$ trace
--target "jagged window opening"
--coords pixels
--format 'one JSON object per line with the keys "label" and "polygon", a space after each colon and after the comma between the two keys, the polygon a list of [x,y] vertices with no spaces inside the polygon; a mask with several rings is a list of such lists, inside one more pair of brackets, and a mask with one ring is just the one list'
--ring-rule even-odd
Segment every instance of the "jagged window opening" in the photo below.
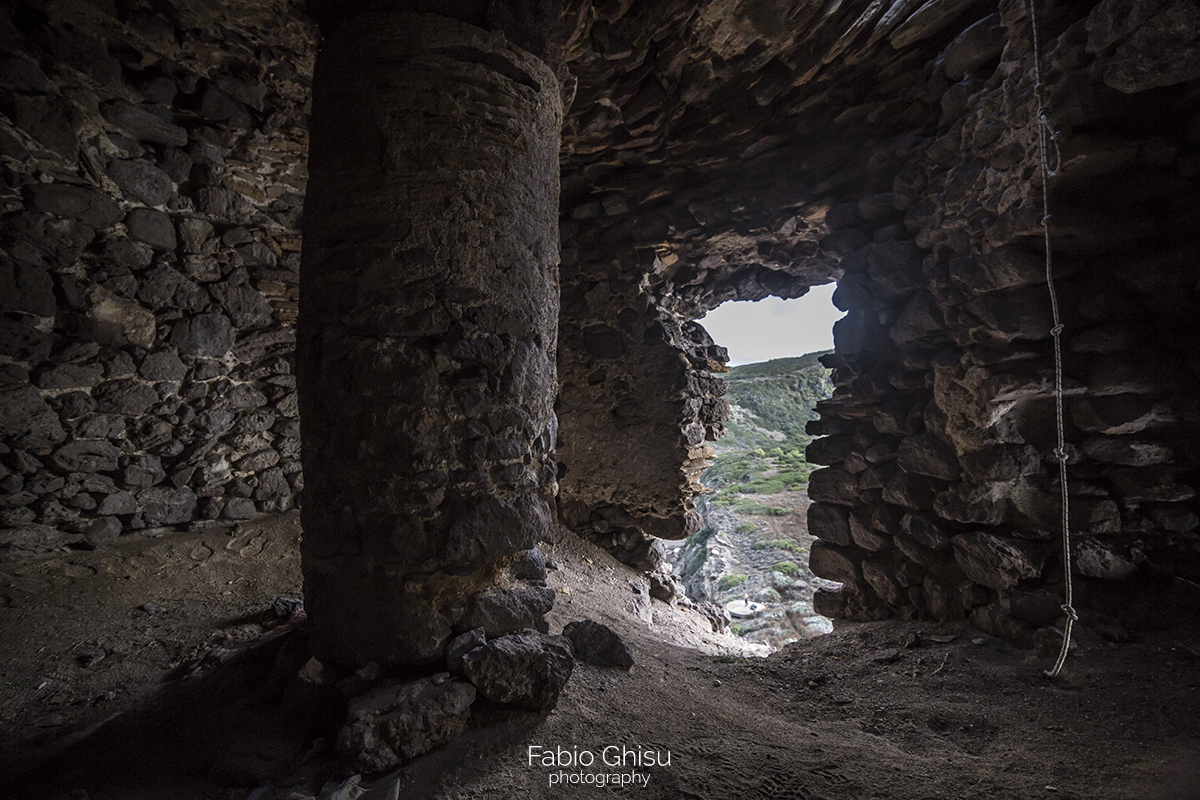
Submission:
{"label": "jagged window opening", "polygon": [[833,393],[829,373],[817,360],[817,354],[832,350],[832,324],[842,315],[832,304],[833,285],[815,287],[801,299],[726,303],[699,321],[719,345],[729,348],[732,371],[725,376],[732,415],[726,424],[726,435],[714,443],[718,457],[701,479],[711,492],[698,504],[705,523],[700,533],[669,548],[676,573],[693,599],[717,602],[731,614],[733,632],[770,649],[831,631],[831,621],[813,611],[813,591],[838,586],[811,575],[807,563],[812,539],[807,530],[807,477],[816,467],[806,461],[805,450],[812,437],[804,430],[808,420],[816,417],[814,404]]}
{"label": "jagged window opening", "polygon": [[833,348],[832,326],[843,314],[833,306],[832,299],[835,283],[812,287],[804,297],[788,300],[772,297],[760,301],[723,303],[699,321],[716,342],[730,350],[730,367],[828,350]]}

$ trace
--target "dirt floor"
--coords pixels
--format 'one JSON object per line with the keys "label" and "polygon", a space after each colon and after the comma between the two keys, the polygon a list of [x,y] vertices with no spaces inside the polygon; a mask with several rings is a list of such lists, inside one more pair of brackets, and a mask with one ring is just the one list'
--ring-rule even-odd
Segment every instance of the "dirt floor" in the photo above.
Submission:
{"label": "dirt floor", "polygon": [[[699,615],[643,598],[641,579],[604,553],[568,534],[544,548],[558,595],[550,630],[582,617],[604,622],[627,638],[637,662],[629,672],[578,664],[554,712],[545,716],[480,707],[478,726],[465,737],[389,776],[349,776],[329,754],[320,698],[297,697],[279,679],[303,648],[303,617],[275,599],[300,596],[297,517],[288,515],[225,529],[124,540],[103,551],[62,553],[0,570],[0,796],[19,798],[222,800],[275,800],[358,795],[354,783],[373,788],[365,799],[562,797],[839,799],[882,798],[1128,798],[1132,800],[1200,799],[1200,631],[1189,624],[1111,645],[1082,630],[1064,676],[1050,681],[1042,673],[1052,659],[1017,650],[963,626],[926,623],[839,624],[834,633],[794,644],[766,658],[753,657],[737,637],[713,634]],[[627,785],[597,787],[597,780],[623,780]],[[547,752],[563,767],[542,764]]]}

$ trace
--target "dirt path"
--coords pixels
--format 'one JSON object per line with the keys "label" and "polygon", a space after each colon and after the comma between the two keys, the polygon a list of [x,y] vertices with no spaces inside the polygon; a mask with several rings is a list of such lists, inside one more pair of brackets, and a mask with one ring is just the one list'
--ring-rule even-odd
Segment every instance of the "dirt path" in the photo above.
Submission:
{"label": "dirt path", "polygon": [[[646,598],[642,580],[603,552],[567,534],[546,550],[559,598],[550,620],[552,632],[573,619],[594,618],[622,632],[637,660],[630,672],[578,665],[555,711],[547,716],[486,713],[469,736],[391,776],[373,777],[377,798],[740,798],[856,800],[863,798],[1118,798],[1160,800],[1200,797],[1200,630],[1182,627],[1116,646],[1082,633],[1064,678],[1051,682],[1040,674],[1049,661],[961,627],[916,623],[838,626],[834,633],[791,645],[765,659],[743,658],[741,639],[712,633],[701,617]],[[222,621],[263,612],[275,597],[297,593],[296,519],[289,517],[218,531],[126,544],[130,552],[56,555],[35,564],[0,570],[0,591],[11,600],[0,612],[5,775],[28,763],[31,748],[136,706],[157,687],[164,671],[202,652],[234,648],[233,637],[271,637],[267,618],[221,628]],[[227,692],[208,696],[208,714],[189,709],[148,719],[129,713],[95,732],[90,743],[53,755],[37,783],[8,784],[9,796],[110,800],[130,798],[295,800],[328,795],[347,776],[332,774],[320,743],[298,758],[309,743],[290,742],[280,719],[258,725],[258,739],[239,733],[272,714]],[[530,745],[551,752],[592,753],[594,764],[551,767],[529,759]],[[272,789],[255,788],[255,771],[226,768],[253,755],[274,776]],[[597,788],[598,775],[624,775],[637,785]],[[104,652],[103,658],[85,667],[81,647]],[[140,608],[150,601],[169,609],[154,615]],[[649,767],[645,754],[667,759],[671,763]],[[61,715],[54,726],[38,725],[48,713]],[[191,745],[157,746],[171,736]],[[216,780],[245,784],[231,790]]]}

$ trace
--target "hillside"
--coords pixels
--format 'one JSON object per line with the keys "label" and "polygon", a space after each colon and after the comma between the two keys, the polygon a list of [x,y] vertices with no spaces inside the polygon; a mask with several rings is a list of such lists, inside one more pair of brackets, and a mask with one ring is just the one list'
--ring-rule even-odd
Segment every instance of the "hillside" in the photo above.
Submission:
{"label": "hillside", "polygon": [[804,450],[812,438],[804,432],[805,423],[816,418],[815,405],[832,394],[829,371],[816,360],[828,350],[799,357],[778,359],[733,368],[724,378],[730,387],[725,397],[732,405],[732,417],[726,424],[726,435],[716,442],[717,459],[701,479],[713,491],[707,502],[718,506],[731,503],[733,493],[751,494],[803,490],[812,468],[804,459]]}
{"label": "hillside", "polygon": [[699,503],[705,525],[699,533],[672,549],[676,572],[694,599],[720,602],[735,614],[733,630],[750,640],[776,647],[829,630],[829,621],[812,612],[812,594],[823,582],[808,571],[807,482],[814,467],[806,462],[803,451],[812,438],[803,430],[807,421],[816,417],[814,406],[833,392],[828,372],[817,360],[823,352],[735,367],[725,376],[732,413],[725,436],[714,444],[718,457],[701,479],[712,492]]}

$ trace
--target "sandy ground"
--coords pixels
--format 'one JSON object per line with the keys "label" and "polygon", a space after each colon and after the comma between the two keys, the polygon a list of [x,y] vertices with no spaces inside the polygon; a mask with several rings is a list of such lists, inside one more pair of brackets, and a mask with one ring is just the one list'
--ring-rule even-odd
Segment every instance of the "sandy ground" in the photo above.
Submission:
{"label": "sandy ground", "polygon": [[[364,776],[375,797],[432,798],[564,797],[837,799],[882,798],[1121,798],[1153,800],[1200,798],[1200,634],[1191,622],[1113,645],[1082,632],[1064,675],[1052,682],[1041,673],[1051,661],[958,626],[923,623],[839,625],[834,633],[788,646],[766,658],[748,657],[740,639],[712,633],[700,616],[643,598],[639,577],[592,546],[566,533],[546,549],[558,595],[550,630],[581,617],[605,622],[626,636],[637,662],[629,672],[578,664],[554,712],[545,716],[479,707],[478,727],[462,739],[390,776]],[[302,620],[272,613],[274,598],[299,595],[298,521],[291,515],[226,529],[123,541],[106,551],[62,553],[0,570],[0,796],[17,798],[231,800],[311,797],[347,778],[332,758],[312,703],[266,689],[303,639]],[[198,675],[164,684],[165,676]],[[599,788],[597,780],[627,782]]]}

